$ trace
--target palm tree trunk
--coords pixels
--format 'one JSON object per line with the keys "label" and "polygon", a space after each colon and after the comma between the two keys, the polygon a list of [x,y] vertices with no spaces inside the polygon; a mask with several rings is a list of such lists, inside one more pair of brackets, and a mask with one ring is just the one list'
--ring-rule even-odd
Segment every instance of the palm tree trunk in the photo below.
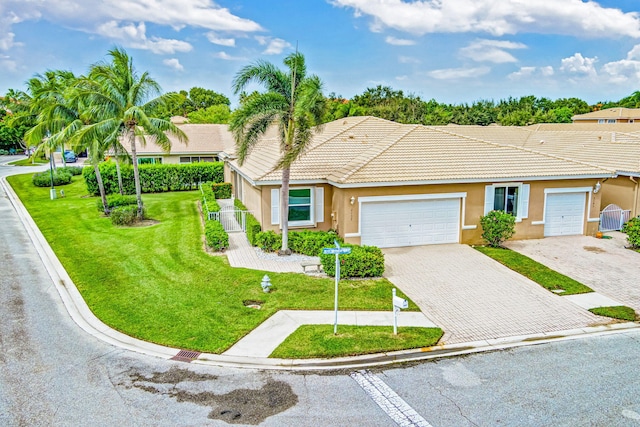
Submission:
{"label": "palm tree trunk", "polygon": [[96,161],[94,164],[94,169],[96,176],[96,178],[100,193],[102,201],[104,213],[109,216],[110,212],[110,211],[108,207],[108,204],[104,187],[100,172],[98,163]]}
{"label": "palm tree trunk", "polygon": [[282,169],[282,178],[280,210],[280,218],[282,233],[282,245],[278,255],[290,255],[291,251],[288,247],[288,222],[289,200],[289,192],[290,170],[289,166]]}
{"label": "palm tree trunk", "polygon": [[117,175],[119,190],[120,195],[123,195],[123,187],[121,171],[120,166],[120,161],[117,152],[115,157],[116,163],[116,167]]}
{"label": "palm tree trunk", "polygon": [[141,187],[139,173],[136,148],[135,143],[135,134],[133,129],[128,129],[127,131],[130,143],[131,149],[132,158],[134,174],[134,179],[138,211],[138,219],[143,219],[143,204],[141,196]]}

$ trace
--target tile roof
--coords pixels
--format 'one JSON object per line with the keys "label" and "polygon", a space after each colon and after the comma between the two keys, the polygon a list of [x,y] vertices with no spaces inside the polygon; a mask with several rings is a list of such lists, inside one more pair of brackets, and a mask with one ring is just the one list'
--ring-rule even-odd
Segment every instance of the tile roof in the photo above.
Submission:
{"label": "tile roof", "polygon": [[[169,154],[173,155],[188,154],[216,154],[223,151],[230,151],[234,144],[234,139],[226,124],[181,124],[177,126],[188,136],[188,141],[186,144],[178,141],[174,136],[168,135],[171,142],[171,148],[170,153],[167,153],[159,146],[154,142],[154,138],[147,138],[145,146],[143,146],[138,139],[137,150],[138,154],[149,155],[165,155]],[[128,152],[129,150],[128,144],[124,144]]]}
{"label": "tile roof", "polygon": [[[584,161],[567,159],[550,152],[545,152],[526,146],[533,131],[526,128],[507,127],[452,126],[432,127],[397,123],[373,117],[350,117],[325,124],[320,132],[314,135],[309,148],[291,167],[291,181],[316,180],[325,180],[339,184],[360,184],[385,183],[392,185],[414,182],[450,182],[488,180],[504,180],[512,178],[547,178],[589,176],[606,176],[614,171]],[[267,138],[260,141],[241,168],[234,160],[233,165],[257,183],[279,181],[282,172],[274,169],[279,156],[278,138]]]}
{"label": "tile roof", "polygon": [[572,117],[572,120],[583,120],[606,119],[640,119],[640,109],[636,108],[626,108],[618,107],[616,108],[612,108],[595,111],[583,114],[576,115]]}

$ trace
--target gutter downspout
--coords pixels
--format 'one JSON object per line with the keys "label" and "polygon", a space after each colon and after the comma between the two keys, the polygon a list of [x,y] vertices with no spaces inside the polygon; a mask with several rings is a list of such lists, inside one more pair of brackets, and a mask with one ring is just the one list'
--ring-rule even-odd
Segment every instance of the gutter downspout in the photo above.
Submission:
{"label": "gutter downspout", "polygon": [[633,211],[631,212],[631,216],[632,218],[638,216],[638,199],[639,195],[638,192],[639,188],[638,181],[637,181],[631,176],[629,176],[629,179],[635,184],[634,195]]}

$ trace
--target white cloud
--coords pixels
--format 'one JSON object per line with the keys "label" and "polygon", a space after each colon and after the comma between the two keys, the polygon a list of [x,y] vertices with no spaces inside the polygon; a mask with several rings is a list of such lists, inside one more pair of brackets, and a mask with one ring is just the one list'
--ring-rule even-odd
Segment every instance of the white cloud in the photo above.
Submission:
{"label": "white cloud", "polygon": [[206,35],[207,39],[212,43],[218,45],[230,47],[235,47],[235,39],[233,38],[227,38],[219,37],[216,33],[212,32],[208,32]]}
{"label": "white cloud", "polygon": [[146,26],[142,22],[137,25],[133,24],[126,24],[121,26],[115,21],[110,21],[99,26],[95,31],[99,34],[104,35],[123,44],[126,47],[148,50],[158,54],[171,54],[177,52],[187,52],[193,49],[189,43],[178,40],[155,37],[147,38],[146,33]]}
{"label": "white cloud", "polygon": [[597,56],[592,58],[587,57],[583,57],[581,53],[576,53],[572,56],[561,60],[561,65],[560,70],[564,72],[572,74],[576,74],[586,76],[596,76],[597,72],[595,68],[595,64],[598,60]]}
{"label": "white cloud", "polygon": [[15,34],[11,32],[10,32],[3,35],[0,35],[0,50],[5,51],[6,51],[12,48],[15,44],[14,40]]}
{"label": "white cloud", "polygon": [[602,68],[603,73],[608,76],[610,81],[613,83],[625,83],[632,82],[637,85],[640,80],[640,44],[633,47],[627,54],[627,58],[617,61],[607,63]]}
{"label": "white cloud", "polygon": [[416,43],[415,41],[407,39],[402,39],[391,36],[389,36],[384,39],[387,44],[399,46],[406,46],[415,45]]}
{"label": "white cloud", "polygon": [[428,72],[427,75],[433,78],[440,80],[470,79],[475,77],[479,77],[488,73],[491,71],[489,67],[478,67],[476,68],[455,68],[435,70]]}
{"label": "white cloud", "polygon": [[6,55],[0,55],[0,68],[7,71],[13,72],[17,70],[17,63],[8,56]]}
{"label": "white cloud", "polygon": [[554,75],[554,70],[552,66],[535,67],[531,66],[527,66],[519,68],[519,70],[508,75],[509,80],[518,80],[534,78],[546,77],[550,77]]}
{"label": "white cloud", "polygon": [[418,64],[422,62],[418,59],[418,58],[406,56],[400,56],[399,55],[398,60],[400,63],[409,64]]}
{"label": "white cloud", "polygon": [[620,9],[603,7],[594,1],[566,0],[525,1],[521,0],[430,0],[414,1],[392,0],[329,0],[334,6],[352,8],[358,16],[366,15],[372,18],[370,25],[372,30],[379,31],[385,27],[420,35],[428,33],[463,33],[472,32],[487,33],[496,36],[526,32],[550,34],[561,34],[595,38],[599,37],[610,38],[621,36],[640,37],[640,13],[636,12],[623,13]]}
{"label": "white cloud", "polygon": [[220,59],[233,61],[246,60],[246,58],[237,56],[232,56],[223,51],[220,51],[213,55],[217,58]]}
{"label": "white cloud", "polygon": [[260,45],[267,46],[263,53],[267,55],[276,55],[282,53],[285,49],[293,47],[290,43],[282,39],[278,38],[274,38],[262,36],[255,36],[256,39]]}
{"label": "white cloud", "polygon": [[185,69],[184,68],[177,58],[172,58],[168,59],[164,59],[162,63],[178,71],[182,71]]}
{"label": "white cloud", "polygon": [[505,50],[518,49],[523,49],[527,47],[524,44],[515,42],[496,40],[476,39],[467,46],[459,50],[462,57],[466,57],[478,62],[506,63],[511,62],[517,62],[517,59]]}

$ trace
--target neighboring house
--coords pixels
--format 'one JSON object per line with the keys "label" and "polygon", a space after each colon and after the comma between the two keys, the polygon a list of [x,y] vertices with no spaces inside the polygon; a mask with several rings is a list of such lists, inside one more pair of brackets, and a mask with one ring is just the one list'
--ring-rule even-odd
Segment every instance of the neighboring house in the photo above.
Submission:
{"label": "neighboring house", "polygon": [[607,124],[640,122],[640,108],[627,108],[617,107],[576,115],[572,117],[573,123],[588,123]]}
{"label": "neighboring house", "polygon": [[[153,138],[147,138],[145,146],[138,141],[137,148],[138,164],[154,164],[208,162],[219,161],[219,154],[234,145],[233,137],[226,124],[184,124],[173,122],[188,136],[187,144],[178,141],[174,136],[168,135],[171,142],[171,152],[166,152],[154,142]],[[128,144],[124,144],[125,149],[129,152]]]}
{"label": "neighboring house", "polygon": [[[347,242],[388,247],[449,243],[482,243],[480,217],[493,209],[501,209],[514,214],[517,218],[515,240],[574,234],[593,234],[597,231],[602,192],[593,192],[595,185],[615,176],[615,169],[566,158],[521,146],[532,131],[525,128],[448,126],[442,127],[402,124],[371,117],[349,117],[325,124],[321,133],[314,135],[309,149],[291,168],[289,227],[320,230],[335,229]],[[273,135],[262,139],[241,167],[230,152],[226,153],[225,179],[233,183],[234,193],[253,213],[265,229],[279,230],[281,221],[279,198],[282,171],[274,169],[279,156],[279,139]],[[486,138],[465,133],[489,132]]]}

